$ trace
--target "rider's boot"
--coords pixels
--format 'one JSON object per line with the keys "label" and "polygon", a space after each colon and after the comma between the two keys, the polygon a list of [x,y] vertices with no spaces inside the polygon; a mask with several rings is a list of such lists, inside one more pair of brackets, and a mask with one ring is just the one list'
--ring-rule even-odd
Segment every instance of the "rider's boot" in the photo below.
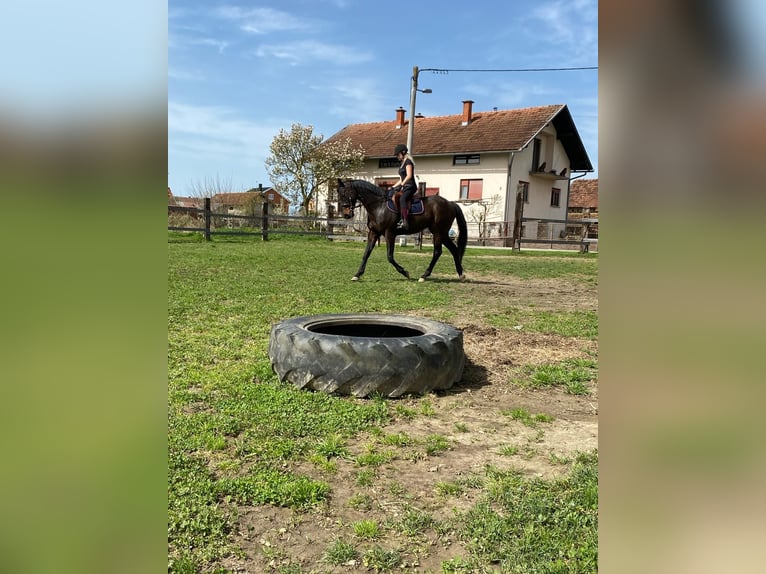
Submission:
{"label": "rider's boot", "polygon": [[397,228],[407,231],[409,230],[408,220],[409,209],[404,207],[400,209],[400,215],[401,219],[397,225]]}

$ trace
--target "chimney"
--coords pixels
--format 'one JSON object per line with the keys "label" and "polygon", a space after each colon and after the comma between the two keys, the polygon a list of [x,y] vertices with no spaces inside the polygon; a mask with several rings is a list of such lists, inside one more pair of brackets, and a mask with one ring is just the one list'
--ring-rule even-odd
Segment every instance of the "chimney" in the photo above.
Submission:
{"label": "chimney", "polygon": [[471,100],[463,100],[463,109],[462,126],[466,126],[470,124],[472,116],[472,104],[475,102]]}
{"label": "chimney", "polygon": [[396,123],[395,127],[398,129],[402,128],[404,126],[404,122],[405,110],[400,106],[396,111]]}

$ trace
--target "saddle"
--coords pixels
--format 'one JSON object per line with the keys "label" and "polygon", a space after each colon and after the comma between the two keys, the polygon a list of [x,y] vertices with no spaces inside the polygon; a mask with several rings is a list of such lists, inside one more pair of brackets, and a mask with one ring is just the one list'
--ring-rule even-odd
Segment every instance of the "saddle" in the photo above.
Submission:
{"label": "saddle", "polygon": [[[394,192],[392,188],[387,191],[387,208],[394,213],[400,213],[400,198],[403,192],[399,191]],[[424,205],[421,197],[417,191],[410,199],[410,208],[409,215],[420,215],[424,213]]]}

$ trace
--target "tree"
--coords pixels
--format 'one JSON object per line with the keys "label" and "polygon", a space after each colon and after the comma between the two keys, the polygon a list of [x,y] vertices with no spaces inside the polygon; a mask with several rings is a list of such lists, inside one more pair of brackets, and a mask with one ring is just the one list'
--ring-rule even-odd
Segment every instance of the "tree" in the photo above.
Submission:
{"label": "tree", "polygon": [[211,198],[215,195],[222,193],[233,193],[234,189],[230,178],[221,178],[219,174],[214,177],[206,176],[202,179],[198,179],[190,183],[190,189],[192,197],[203,198],[207,197]]}
{"label": "tree", "polygon": [[310,202],[316,198],[319,188],[329,181],[348,176],[362,167],[364,159],[364,150],[360,147],[355,148],[349,139],[323,143],[323,136],[313,134],[313,126],[304,126],[298,123],[293,123],[289,132],[282,130],[275,136],[270,146],[271,155],[266,159],[265,165],[271,181],[275,189],[294,204],[299,204],[303,215],[308,216]]}
{"label": "tree", "polygon": [[472,222],[477,223],[480,240],[483,246],[486,242],[487,232],[486,225],[489,216],[495,213],[500,202],[500,195],[496,194],[488,199],[483,199],[473,203],[472,208],[469,212],[469,217]]}

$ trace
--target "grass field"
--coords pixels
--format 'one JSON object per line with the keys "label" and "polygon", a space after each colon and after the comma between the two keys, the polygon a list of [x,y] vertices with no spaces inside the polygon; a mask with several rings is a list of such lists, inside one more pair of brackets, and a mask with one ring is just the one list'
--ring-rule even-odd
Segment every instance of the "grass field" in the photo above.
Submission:
{"label": "grass field", "polygon": [[[173,233],[168,242],[168,418],[168,555],[170,572],[416,572],[595,572],[597,555],[597,450],[559,452],[555,447],[557,433],[565,431],[562,412],[514,414],[546,402],[553,392],[584,413],[597,399],[597,312],[581,298],[595,299],[599,258],[592,254],[521,252],[469,248],[464,261],[469,281],[459,283],[450,257],[443,257],[426,283],[403,279],[385,260],[384,246],[376,249],[361,282],[350,282],[362,256],[362,244],[298,238],[219,240],[207,243]],[[296,315],[363,312],[419,314],[465,327],[468,364],[465,387],[448,393],[396,400],[343,398],[297,390],[275,378],[266,353],[271,324]],[[478,348],[492,349],[493,360],[502,354],[504,336],[547,352],[531,363],[506,365],[498,373]],[[397,260],[416,277],[428,265],[429,251],[396,247]],[[505,405],[493,416],[481,417],[481,393],[499,392],[527,403]],[[568,425],[595,425],[595,417],[584,414]],[[523,470],[534,461],[544,465],[543,477]],[[470,454],[480,462],[450,475]],[[492,295],[509,289],[520,294],[515,300]],[[418,490],[413,486],[418,477],[434,479]],[[495,446],[482,441],[487,437],[506,441]],[[484,432],[490,420],[500,432]]]}

